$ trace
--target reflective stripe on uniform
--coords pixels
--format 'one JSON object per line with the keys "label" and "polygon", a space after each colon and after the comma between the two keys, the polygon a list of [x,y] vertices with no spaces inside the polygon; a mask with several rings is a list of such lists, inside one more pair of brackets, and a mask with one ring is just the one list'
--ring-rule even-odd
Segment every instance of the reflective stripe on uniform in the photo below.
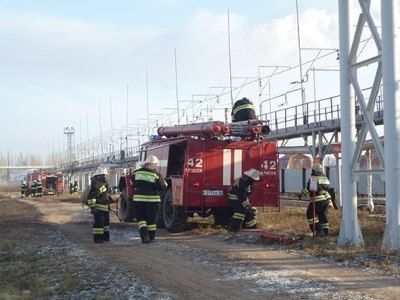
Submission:
{"label": "reflective stripe on uniform", "polygon": [[158,195],[139,195],[135,194],[133,197],[133,201],[142,202],[160,202],[160,196]]}
{"label": "reflective stripe on uniform", "polygon": [[244,214],[238,213],[234,213],[232,217],[233,219],[244,220],[245,216]]}
{"label": "reflective stripe on uniform", "polygon": [[143,228],[141,227],[146,227],[147,225],[146,221],[139,221],[137,224],[139,229]]}
{"label": "reflective stripe on uniform", "polygon": [[307,187],[303,189],[302,194],[303,196],[308,197],[310,194],[309,189],[308,191]]}
{"label": "reflective stripe on uniform", "polygon": [[96,203],[95,208],[102,211],[108,211],[109,209],[108,210],[108,205],[101,204],[97,204]]}
{"label": "reflective stripe on uniform", "polygon": [[146,171],[142,170],[140,171],[136,171],[134,174],[135,181],[136,180],[141,180],[154,183],[159,177],[156,173]]}
{"label": "reflective stripe on uniform", "polygon": [[244,104],[242,105],[241,105],[235,108],[232,113],[234,115],[238,112],[244,109],[251,109],[255,110],[254,105],[250,104]]}
{"label": "reflective stripe on uniform", "polygon": [[[313,224],[314,223],[314,219],[313,218],[309,218],[311,219],[308,219],[308,223],[310,224]],[[315,223],[319,223],[319,220],[317,216],[315,219]]]}
{"label": "reflective stripe on uniform", "polygon": [[331,200],[331,194],[330,196],[329,192],[326,191],[325,194],[325,200]]}
{"label": "reflective stripe on uniform", "polygon": [[109,230],[109,226],[105,226],[103,227],[104,231],[104,232],[108,232]]}
{"label": "reflective stripe on uniform", "polygon": [[329,229],[329,223],[320,223],[322,229]]}
{"label": "reflective stripe on uniform", "polygon": [[254,218],[253,220],[246,222],[246,226],[250,227],[255,225],[256,224],[256,220]]}
{"label": "reflective stripe on uniform", "polygon": [[96,203],[96,199],[88,199],[87,201],[89,206],[97,204]]}
{"label": "reflective stripe on uniform", "polygon": [[237,195],[228,193],[229,200],[238,200],[238,199]]}
{"label": "reflective stripe on uniform", "polygon": [[107,189],[105,185],[102,185],[99,189],[101,194],[102,193],[103,193],[107,191]]}
{"label": "reflective stripe on uniform", "polygon": [[100,235],[104,234],[104,228],[93,228],[93,233],[94,235],[98,235],[102,234]]}
{"label": "reflective stripe on uniform", "polygon": [[151,224],[147,225],[147,227],[148,231],[156,231],[156,224]]}
{"label": "reflective stripe on uniform", "polygon": [[249,199],[247,197],[246,200],[242,202],[242,206],[245,207],[248,205],[250,205]]}
{"label": "reflective stripe on uniform", "polygon": [[323,195],[319,195],[315,196],[315,200],[316,202],[321,201],[325,201],[326,199],[324,193]]}
{"label": "reflective stripe on uniform", "polygon": [[317,179],[319,185],[330,185],[330,183],[329,179],[325,176],[318,176]]}

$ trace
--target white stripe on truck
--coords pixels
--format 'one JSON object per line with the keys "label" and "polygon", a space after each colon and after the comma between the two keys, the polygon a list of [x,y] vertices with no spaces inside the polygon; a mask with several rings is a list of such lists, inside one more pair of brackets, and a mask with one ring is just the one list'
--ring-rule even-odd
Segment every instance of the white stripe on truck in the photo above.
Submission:
{"label": "white stripe on truck", "polygon": [[242,173],[242,150],[240,149],[235,149],[234,152],[234,179],[241,177]]}
{"label": "white stripe on truck", "polygon": [[223,185],[231,185],[231,149],[223,149]]}

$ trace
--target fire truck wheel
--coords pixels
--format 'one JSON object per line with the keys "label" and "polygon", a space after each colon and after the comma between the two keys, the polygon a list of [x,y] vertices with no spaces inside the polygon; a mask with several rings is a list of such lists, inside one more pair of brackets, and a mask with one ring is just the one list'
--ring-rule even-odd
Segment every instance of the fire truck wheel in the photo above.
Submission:
{"label": "fire truck wheel", "polygon": [[163,206],[163,215],[165,227],[169,232],[180,232],[184,230],[186,222],[187,217],[183,207],[174,205],[172,198],[172,192],[169,188],[165,193],[164,197]]}
{"label": "fire truck wheel", "polygon": [[120,198],[121,210],[121,215],[122,219],[126,222],[132,222],[134,218],[134,215],[133,202],[128,200],[127,198],[125,188],[122,192],[121,190]]}
{"label": "fire truck wheel", "polygon": [[158,209],[156,218],[156,222],[157,228],[165,228],[164,220],[163,215],[163,201],[161,201],[158,206]]}

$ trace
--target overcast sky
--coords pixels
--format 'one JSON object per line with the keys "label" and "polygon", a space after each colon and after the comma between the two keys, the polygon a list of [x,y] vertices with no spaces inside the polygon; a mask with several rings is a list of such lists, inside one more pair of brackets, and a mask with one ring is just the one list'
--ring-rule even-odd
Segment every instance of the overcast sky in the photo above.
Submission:
{"label": "overcast sky", "polygon": [[[230,13],[233,76],[257,76],[257,67],[261,65],[298,65],[295,0],[217,0],[202,1],[198,0],[117,0],[113,1],[97,0],[78,1],[74,0],[0,0],[0,95],[1,102],[0,135],[1,140],[0,151],[26,152],[31,151],[45,155],[49,152],[65,148],[64,126],[73,126],[77,129],[76,140],[87,139],[86,114],[89,121],[89,137],[99,135],[99,102],[101,107],[102,131],[110,130],[110,96],[112,105],[113,128],[125,125],[126,88],[129,84],[129,122],[134,123],[146,114],[146,94],[145,73],[148,69],[150,109],[152,113],[160,113],[162,107],[175,107],[174,47],[176,48],[178,61],[179,93],[181,99],[189,99],[194,94],[208,93],[211,86],[229,86],[227,39],[227,8]],[[337,11],[337,0],[299,0],[302,47],[338,48]],[[296,79],[295,75],[273,86],[274,93],[282,92]],[[333,83],[326,87],[318,89],[318,95],[338,94],[338,83]],[[257,85],[237,96],[257,97]],[[338,64],[334,56],[325,63],[333,65]],[[311,53],[304,53],[306,59],[311,57]]]}

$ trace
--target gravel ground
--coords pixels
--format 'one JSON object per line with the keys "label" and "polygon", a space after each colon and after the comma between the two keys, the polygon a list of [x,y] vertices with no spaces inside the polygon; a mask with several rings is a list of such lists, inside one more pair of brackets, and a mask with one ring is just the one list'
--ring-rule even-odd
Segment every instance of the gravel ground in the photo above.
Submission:
{"label": "gravel ground", "polygon": [[0,212],[0,223],[2,230],[0,241],[0,299],[8,299],[13,295],[21,298],[34,299],[40,298],[59,299],[203,299],[387,299],[400,298],[400,280],[391,276],[344,263],[335,263],[327,259],[317,259],[305,254],[300,250],[285,248],[260,241],[257,235],[246,232],[233,235],[222,234],[217,231],[202,235],[190,231],[179,234],[171,234],[159,229],[156,243],[147,245],[141,244],[136,227],[132,224],[119,223],[113,216],[111,227],[111,242],[99,245],[93,244],[91,234],[92,217],[88,211],[82,211],[75,201],[58,201],[53,197],[40,199],[1,199],[0,204],[8,209]]}

